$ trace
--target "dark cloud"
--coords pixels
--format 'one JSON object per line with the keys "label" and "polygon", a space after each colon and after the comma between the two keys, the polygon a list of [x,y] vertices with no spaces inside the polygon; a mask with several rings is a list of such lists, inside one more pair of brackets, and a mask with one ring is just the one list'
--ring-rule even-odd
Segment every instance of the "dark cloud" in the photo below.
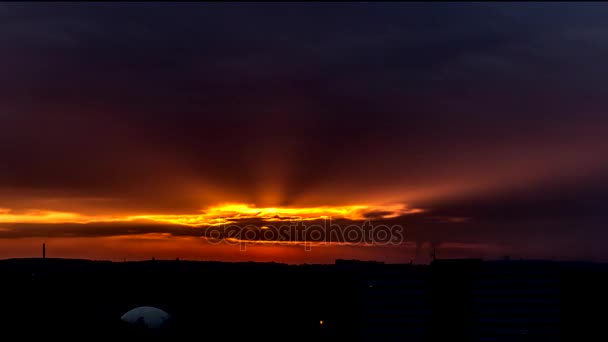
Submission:
{"label": "dark cloud", "polygon": [[147,234],[167,234],[171,236],[201,236],[200,232],[197,232],[192,228],[179,225],[159,224],[152,222],[131,222],[109,223],[99,222],[101,223],[74,224],[66,223],[58,224],[36,223],[22,223],[0,224],[0,238],[36,238],[83,237],[101,237],[124,236]]}
{"label": "dark cloud", "polygon": [[[429,210],[426,214],[402,218],[419,241],[500,243],[508,233],[525,240],[530,236],[553,236],[580,241],[600,237],[605,218],[605,178],[608,150],[606,107],[608,41],[607,6],[603,4],[381,4],[115,4],[12,4],[0,4],[0,167],[0,208],[69,211],[91,213],[192,213],[221,202],[253,203],[259,206],[353,204],[371,202],[402,202]],[[22,226],[1,234],[52,234],[53,227]],[[64,226],[55,234],[79,234],[79,226]],[[144,230],[176,232],[175,227],[145,226]],[[81,234],[107,234],[105,229],[88,229]],[[556,242],[554,257],[569,249]],[[108,235],[122,232],[112,225]]]}

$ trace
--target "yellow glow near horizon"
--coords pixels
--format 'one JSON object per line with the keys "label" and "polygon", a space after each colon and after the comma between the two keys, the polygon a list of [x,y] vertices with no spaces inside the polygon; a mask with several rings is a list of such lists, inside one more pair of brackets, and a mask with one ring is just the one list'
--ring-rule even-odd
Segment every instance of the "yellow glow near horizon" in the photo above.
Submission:
{"label": "yellow glow near horizon", "polygon": [[85,223],[95,221],[95,220],[77,213],[52,211],[48,210],[29,210],[17,213],[5,208],[0,208],[0,223]]}
{"label": "yellow glow near horizon", "polygon": [[390,218],[408,214],[422,213],[422,209],[409,208],[403,205],[372,205],[328,206],[297,208],[290,207],[282,208],[277,207],[259,208],[252,205],[237,203],[229,203],[210,207],[198,214],[152,215],[110,216],[90,216],[77,213],[46,210],[31,210],[16,212],[0,207],[0,223],[79,223],[110,222],[129,222],[139,220],[146,220],[164,223],[192,226],[207,226],[231,223],[244,219],[259,219],[267,221],[313,220],[333,218],[338,219],[361,220],[366,219],[366,214],[376,213],[375,217],[382,218]]}
{"label": "yellow glow near horizon", "polygon": [[422,213],[423,209],[410,209],[403,205],[377,206],[379,205],[362,205],[340,206],[332,207],[328,206],[299,208],[280,208],[276,207],[260,208],[251,205],[241,204],[225,204],[218,206],[210,207],[201,214],[195,215],[148,215],[132,216],[128,218],[131,220],[143,219],[176,224],[199,226],[210,225],[217,225],[235,222],[235,220],[244,219],[261,219],[268,221],[313,220],[332,218],[343,218],[353,220],[361,220],[365,219],[365,214],[375,212],[382,213],[377,217],[384,218],[390,218],[408,214]]}

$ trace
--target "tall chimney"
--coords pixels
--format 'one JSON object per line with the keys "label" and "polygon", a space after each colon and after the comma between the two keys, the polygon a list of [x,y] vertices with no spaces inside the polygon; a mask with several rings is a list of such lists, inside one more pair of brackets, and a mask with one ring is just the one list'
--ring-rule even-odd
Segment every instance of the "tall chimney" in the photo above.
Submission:
{"label": "tall chimney", "polygon": [[42,245],[42,256],[44,260],[46,257],[46,246],[44,242]]}

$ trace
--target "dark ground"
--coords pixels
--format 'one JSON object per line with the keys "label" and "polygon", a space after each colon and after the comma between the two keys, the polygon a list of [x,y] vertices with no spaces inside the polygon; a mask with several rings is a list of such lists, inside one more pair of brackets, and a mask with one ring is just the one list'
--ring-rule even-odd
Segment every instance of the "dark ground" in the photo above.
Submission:
{"label": "dark ground", "polygon": [[[43,336],[48,340],[78,340],[118,338],[141,333],[120,321],[120,317],[130,309],[140,306],[154,306],[171,313],[172,319],[166,330],[149,333],[148,337],[174,341],[216,339],[251,341],[264,340],[442,340],[550,341],[608,340],[603,326],[606,317],[608,266],[600,264],[575,263],[489,262],[473,261],[437,262],[431,266],[391,265],[357,262],[342,262],[335,265],[289,265],[269,263],[242,263],[159,261],[117,263],[56,259],[12,259],[0,261],[1,294],[0,329],[5,336],[18,336],[19,340]],[[476,279],[495,281],[494,270],[499,270],[507,291],[520,289],[512,281],[537,276],[540,270],[549,270],[558,283],[516,298],[511,293],[499,294],[507,300],[555,300],[555,311],[531,315],[529,310],[506,318],[520,320],[530,331],[526,334],[503,329],[504,321],[488,326],[486,318],[494,319],[493,314],[476,314]],[[422,299],[422,310],[412,313],[421,320],[403,319],[409,307],[407,299]],[[394,286],[408,280],[421,279],[421,293]],[[414,321],[422,330],[410,336],[402,328]],[[495,284],[481,289],[483,296],[496,289]],[[385,289],[370,284],[390,284]],[[476,324],[480,320],[487,323],[479,328]]]}

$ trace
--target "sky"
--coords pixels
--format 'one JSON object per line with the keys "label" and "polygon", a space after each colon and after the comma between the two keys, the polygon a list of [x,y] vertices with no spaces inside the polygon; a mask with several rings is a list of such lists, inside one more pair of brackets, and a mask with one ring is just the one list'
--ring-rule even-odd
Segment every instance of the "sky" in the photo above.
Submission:
{"label": "sky", "polygon": [[[426,263],[433,248],[438,257],[470,257],[608,261],[608,111],[608,5],[601,3],[355,3],[345,4],[327,3],[121,3],[3,3],[0,12],[0,258],[38,257],[45,241],[48,256],[116,260],[139,260],[152,258],[303,263],[332,263],[336,258]],[[311,244],[294,237],[286,241],[209,242],[209,230],[226,224],[267,226],[303,220],[312,224],[330,219],[343,226],[368,222],[403,227],[404,241],[397,245],[337,243]]]}

